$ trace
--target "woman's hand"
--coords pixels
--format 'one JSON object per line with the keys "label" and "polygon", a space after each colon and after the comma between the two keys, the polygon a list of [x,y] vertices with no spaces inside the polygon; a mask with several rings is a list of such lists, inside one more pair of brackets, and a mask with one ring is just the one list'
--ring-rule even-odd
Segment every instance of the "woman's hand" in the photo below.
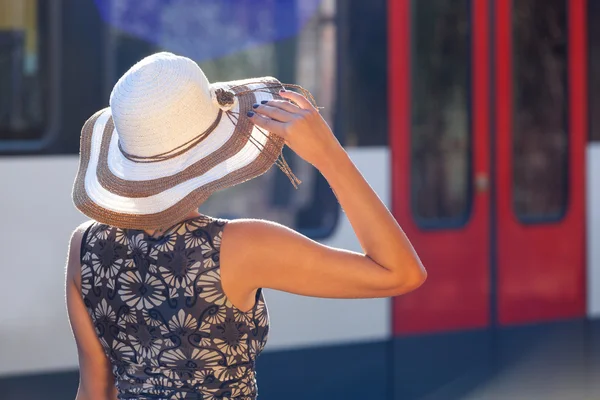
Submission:
{"label": "woman's hand", "polygon": [[345,152],[327,124],[318,111],[304,96],[295,92],[282,90],[279,95],[294,102],[282,100],[272,100],[262,104],[255,105],[254,111],[247,113],[251,120],[255,125],[283,138],[289,147],[302,158],[320,170],[329,164],[336,154]]}

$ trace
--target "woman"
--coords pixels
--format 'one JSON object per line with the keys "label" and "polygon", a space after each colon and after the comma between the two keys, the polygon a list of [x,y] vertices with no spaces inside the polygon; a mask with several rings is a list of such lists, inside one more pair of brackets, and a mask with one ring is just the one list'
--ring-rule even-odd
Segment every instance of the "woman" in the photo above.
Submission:
{"label": "woman", "polygon": [[[310,100],[298,93],[286,90],[274,77],[210,84],[195,62],[169,53],[158,53],[142,60],[121,77],[111,93],[110,106],[89,118],[82,130],[80,164],[73,191],[75,206],[92,220],[78,227],[71,238],[66,280],[66,294],[69,317],[79,353],[80,378],[77,400],[137,399],[256,399],[255,361],[266,342],[269,320],[261,288],[270,288],[307,296],[334,298],[366,298],[395,296],[412,291],[423,283],[427,274],[401,228],[360,174]],[[276,223],[249,219],[226,221],[198,214],[197,208],[211,193],[265,173],[275,162],[295,184],[299,183],[281,156],[284,142],[325,176],[343,207],[363,248],[364,255],[324,246]]]}

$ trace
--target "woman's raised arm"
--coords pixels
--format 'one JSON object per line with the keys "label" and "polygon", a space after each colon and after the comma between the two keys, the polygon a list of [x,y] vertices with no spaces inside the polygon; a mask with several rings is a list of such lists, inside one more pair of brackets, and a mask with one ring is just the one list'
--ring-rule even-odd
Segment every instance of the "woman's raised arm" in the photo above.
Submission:
{"label": "woman's raised arm", "polygon": [[281,95],[293,102],[275,100],[257,106],[254,113],[248,113],[254,124],[284,138],[289,147],[301,157],[318,168],[332,187],[360,242],[364,254],[324,246],[278,224],[255,220],[244,220],[232,221],[226,228],[223,240],[222,255],[224,285],[236,293],[245,293],[239,298],[247,298],[256,288],[265,287],[308,296],[340,298],[354,298],[385,297],[402,294],[418,288],[426,279],[426,272],[408,239],[396,221],[354,165],[319,113],[306,98],[296,92],[282,91]]}

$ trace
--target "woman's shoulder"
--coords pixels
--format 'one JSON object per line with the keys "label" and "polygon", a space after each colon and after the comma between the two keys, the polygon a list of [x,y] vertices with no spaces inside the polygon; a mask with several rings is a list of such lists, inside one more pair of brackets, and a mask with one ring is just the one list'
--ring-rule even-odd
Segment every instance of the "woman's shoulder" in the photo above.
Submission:
{"label": "woman's shoulder", "polygon": [[291,240],[293,241],[305,237],[293,230],[283,225],[273,221],[258,219],[236,219],[228,221],[225,227],[223,235],[223,245],[231,249],[235,249],[235,253],[241,254],[244,250],[251,253],[277,251],[278,246]]}
{"label": "woman's shoulder", "polygon": [[90,229],[94,224],[98,224],[96,221],[92,220],[88,220],[82,223],[73,230],[71,234],[71,246],[74,245],[80,245],[82,240],[84,236]]}
{"label": "woman's shoulder", "polygon": [[[81,265],[81,250],[84,238],[90,227],[92,227],[96,222],[92,220],[88,220],[76,227],[71,234],[69,245],[67,264],[67,277],[74,278],[79,276],[79,269]],[[74,280],[78,282],[78,279]]]}
{"label": "woman's shoulder", "polygon": [[[69,246],[70,250],[70,254],[75,255],[79,258],[81,257],[83,250],[85,245],[89,240],[91,233],[96,232],[100,230],[105,230],[110,228],[110,226],[90,219],[82,223],[78,226],[72,231]],[[77,251],[76,255],[74,251]]]}
{"label": "woman's shoulder", "polygon": [[291,229],[283,225],[273,221],[261,219],[243,218],[239,219],[226,220],[226,229],[229,236],[238,235],[246,236],[250,235],[254,237],[260,234],[269,234],[279,232],[283,230],[286,231],[292,231]]}

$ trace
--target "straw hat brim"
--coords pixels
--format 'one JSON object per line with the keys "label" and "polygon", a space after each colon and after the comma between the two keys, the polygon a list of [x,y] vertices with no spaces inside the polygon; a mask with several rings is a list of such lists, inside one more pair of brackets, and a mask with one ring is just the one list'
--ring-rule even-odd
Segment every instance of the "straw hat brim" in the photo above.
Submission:
{"label": "straw hat brim", "polygon": [[214,128],[202,141],[173,158],[149,163],[141,163],[129,160],[119,149],[117,132],[114,125],[110,108],[100,110],[85,123],[81,133],[80,163],[73,190],[74,205],[88,217],[102,223],[129,229],[150,229],[170,226],[183,219],[216,191],[230,187],[254,178],[267,172],[280,156],[284,141],[278,137],[255,127],[246,115],[255,103],[276,98],[281,86],[275,78],[266,77],[211,85],[238,93],[244,92],[231,110],[237,121],[231,119],[225,114],[215,123]]}

